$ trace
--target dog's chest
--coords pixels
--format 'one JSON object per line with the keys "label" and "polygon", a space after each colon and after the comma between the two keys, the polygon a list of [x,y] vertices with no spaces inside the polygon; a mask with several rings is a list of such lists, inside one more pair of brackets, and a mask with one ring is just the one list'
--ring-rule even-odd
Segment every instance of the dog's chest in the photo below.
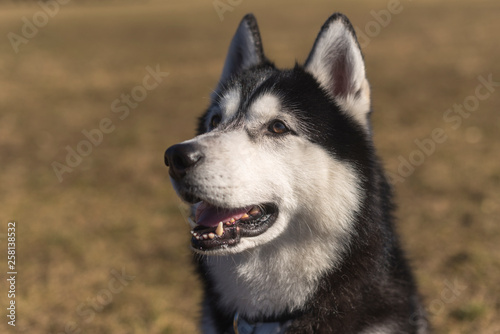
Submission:
{"label": "dog's chest", "polygon": [[305,254],[300,254],[297,249],[284,249],[278,252],[269,253],[263,250],[229,256],[211,257],[205,258],[206,268],[216,291],[220,297],[219,304],[227,313],[232,314],[238,312],[246,318],[261,318],[291,312],[301,308],[315,291],[317,284],[322,272],[331,265],[331,258],[315,259],[304,259]]}

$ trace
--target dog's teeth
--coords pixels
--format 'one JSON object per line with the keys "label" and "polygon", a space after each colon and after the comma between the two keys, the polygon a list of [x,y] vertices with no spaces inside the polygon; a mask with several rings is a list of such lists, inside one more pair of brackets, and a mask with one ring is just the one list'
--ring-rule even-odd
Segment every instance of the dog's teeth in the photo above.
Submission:
{"label": "dog's teeth", "polygon": [[230,223],[234,223],[236,220],[233,218],[231,218]]}
{"label": "dog's teeth", "polygon": [[254,216],[260,214],[261,211],[260,211],[259,207],[255,206],[248,212],[249,215]]}
{"label": "dog's teeth", "polygon": [[215,233],[220,237],[223,233],[224,232],[223,228],[223,224],[224,223],[220,222],[217,227]]}
{"label": "dog's teeth", "polygon": [[241,219],[245,219],[249,218],[249,216],[246,212],[241,218]]}
{"label": "dog's teeth", "polygon": [[203,234],[203,239],[208,239],[208,235],[207,234]]}
{"label": "dog's teeth", "polygon": [[227,226],[230,226],[232,223],[229,221],[225,223]]}
{"label": "dog's teeth", "polygon": [[213,239],[215,236],[215,234],[211,232],[208,234],[208,238]]}

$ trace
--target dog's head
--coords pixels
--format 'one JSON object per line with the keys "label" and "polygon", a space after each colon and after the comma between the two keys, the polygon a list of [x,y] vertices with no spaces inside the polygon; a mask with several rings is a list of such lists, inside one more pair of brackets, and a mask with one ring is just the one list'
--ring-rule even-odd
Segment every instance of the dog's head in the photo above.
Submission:
{"label": "dog's head", "polygon": [[[192,249],[205,254],[219,254],[238,253],[277,240],[301,239],[306,243],[309,235],[330,237],[333,231],[339,239],[348,234],[350,221],[360,205],[363,194],[358,169],[364,167],[370,149],[369,92],[362,55],[352,27],[347,18],[341,14],[334,14],[324,24],[304,65],[288,70],[278,70],[264,55],[260,36],[255,18],[250,14],[243,18],[231,43],[220,81],[211,97],[210,106],[200,119],[197,137],[168,148],[164,156],[175,190],[182,199],[192,204],[193,220]],[[325,202],[325,194],[331,197]]]}

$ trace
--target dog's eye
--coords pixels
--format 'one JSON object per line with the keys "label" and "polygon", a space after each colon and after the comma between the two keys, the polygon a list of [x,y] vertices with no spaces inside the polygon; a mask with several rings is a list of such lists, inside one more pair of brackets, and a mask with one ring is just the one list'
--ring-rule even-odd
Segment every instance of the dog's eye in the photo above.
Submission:
{"label": "dog's eye", "polygon": [[220,123],[221,121],[221,117],[219,115],[215,115],[211,118],[210,125],[212,129],[217,127]]}
{"label": "dog's eye", "polygon": [[283,134],[288,132],[289,130],[285,124],[282,121],[276,120],[272,122],[269,127],[269,131],[276,134]]}

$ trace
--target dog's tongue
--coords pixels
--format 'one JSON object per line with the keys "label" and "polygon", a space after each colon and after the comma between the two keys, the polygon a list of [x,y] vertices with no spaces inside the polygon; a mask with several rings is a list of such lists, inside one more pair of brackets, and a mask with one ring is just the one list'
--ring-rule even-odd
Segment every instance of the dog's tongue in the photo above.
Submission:
{"label": "dog's tongue", "polygon": [[198,206],[196,212],[196,224],[203,226],[209,227],[213,227],[217,226],[221,222],[225,222],[230,221],[232,217],[236,220],[240,219],[241,217],[251,209],[251,207],[247,208],[235,209],[224,209],[213,206],[205,202],[201,202]]}

